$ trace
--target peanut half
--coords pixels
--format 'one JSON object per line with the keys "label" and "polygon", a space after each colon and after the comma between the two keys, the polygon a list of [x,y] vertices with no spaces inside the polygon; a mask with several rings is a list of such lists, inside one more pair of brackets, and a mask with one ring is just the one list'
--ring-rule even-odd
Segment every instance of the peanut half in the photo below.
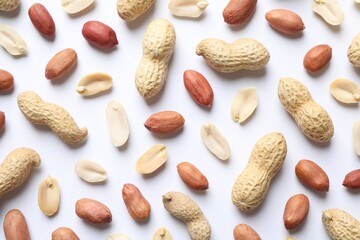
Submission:
{"label": "peanut half", "polygon": [[81,79],[78,83],[76,90],[80,95],[85,96],[94,96],[109,91],[112,87],[112,77],[109,75],[105,73],[99,72],[93,72],[95,73],[88,74],[81,78]]}
{"label": "peanut half", "polygon": [[52,216],[57,213],[58,210],[60,205],[60,188],[58,182],[54,177],[50,176],[47,177],[47,178],[42,181],[39,185],[38,190],[38,204],[41,210],[44,214],[48,216]]}
{"label": "peanut half", "polygon": [[330,85],[330,92],[335,99],[342,103],[348,104],[352,104],[357,103],[360,101],[360,90],[359,86],[355,82],[345,79],[337,79],[333,81],[332,81]]}
{"label": "peanut half", "polygon": [[20,0],[0,0],[0,11],[5,11],[7,12],[15,10],[19,6]]}
{"label": "peanut half", "polygon": [[163,227],[161,227],[157,229],[152,238],[152,240],[172,240],[172,238],[170,232],[167,228]]}
{"label": "peanut half", "polygon": [[287,111],[294,119],[297,124],[300,128],[304,135],[313,141],[321,143],[330,141],[330,140],[334,134],[334,127],[331,119],[329,115],[326,110],[314,101],[309,91],[304,84],[299,81],[292,78],[284,77],[279,80],[278,89],[278,96],[280,101]]}
{"label": "peanut half", "polygon": [[354,123],[352,131],[353,145],[355,152],[359,157],[360,155],[360,120],[359,120]]}
{"label": "peanut half", "polygon": [[360,239],[360,222],[349,213],[337,208],[332,208],[323,211],[322,216],[322,222],[325,229],[327,233],[328,233],[332,240],[356,240]]}
{"label": "peanut half", "polygon": [[239,39],[232,43],[228,43],[222,40],[218,39],[210,38],[206,38],[198,43],[196,50],[196,54],[203,57],[208,64],[214,69],[220,72],[229,73],[238,71],[243,70],[257,70],[265,67],[271,57],[267,49],[261,43],[254,39],[248,38],[243,38]]}
{"label": "peanut half", "polygon": [[267,134],[259,139],[254,146],[247,164],[245,168],[236,179],[232,189],[232,201],[241,211],[248,212],[260,205],[265,198],[272,180],[283,164],[287,153],[287,145],[284,137],[281,133],[275,132]]}
{"label": "peanut half", "polygon": [[231,151],[230,146],[228,142],[224,136],[213,123],[207,122],[206,122],[201,125],[200,131],[201,137],[204,144],[208,149],[208,150],[221,160],[227,160],[229,159],[231,155]]}
{"label": "peanut half", "polygon": [[6,194],[11,191],[23,184],[28,178],[30,174],[33,167],[39,167],[41,162],[40,157],[38,153],[32,149],[28,148],[16,148],[8,154],[0,165],[0,199]]}
{"label": "peanut half", "polygon": [[107,174],[105,169],[99,164],[98,163],[87,160],[78,160],[76,163],[75,167],[75,171],[78,176],[85,181],[91,183],[100,183],[106,181],[107,177]]}
{"label": "peanut half", "polygon": [[168,68],[169,61],[175,48],[176,35],[174,25],[165,19],[159,18],[152,21],[148,26],[144,35],[143,42],[143,56],[137,68],[135,76],[135,85],[140,95],[145,99],[151,98],[158,94],[163,87],[167,78]]}
{"label": "peanut half", "polygon": [[29,121],[34,124],[46,125],[58,136],[65,142],[69,144],[76,144],[81,142],[86,138],[88,133],[87,128],[83,128],[79,129],[77,125],[71,115],[62,107],[58,105],[51,103],[44,102],[37,94],[31,91],[26,91],[19,94],[17,98],[18,106],[20,110]]}
{"label": "peanut half", "polygon": [[68,13],[69,14],[76,14],[81,12],[90,7],[94,4],[95,0],[61,0],[61,5],[64,11]]}
{"label": "peanut half", "polygon": [[167,148],[165,145],[161,144],[156,144],[149,149],[137,160],[136,165],[136,171],[139,173],[144,174],[148,174],[152,173],[161,167],[167,160]]}
{"label": "peanut half", "polygon": [[165,208],[170,214],[179,219],[185,223],[189,233],[191,240],[209,240],[211,235],[211,227],[207,219],[201,210],[197,203],[196,203],[188,196],[183,193],[179,192],[168,192],[162,196],[162,200]]}
{"label": "peanut half", "polygon": [[4,232],[5,238],[7,240],[31,240],[30,236],[27,223],[25,217],[22,212],[18,209],[13,209],[6,213],[6,214],[4,218],[3,225]]}
{"label": "peanut half", "polygon": [[110,235],[105,239],[108,240],[131,240],[131,238],[125,234],[119,233],[115,233]]}
{"label": "peanut half", "polygon": [[341,8],[337,1],[338,0],[313,0],[312,4],[312,8],[314,12],[320,15],[328,24],[336,26],[341,24],[343,22],[344,18],[344,13]]}
{"label": "peanut half", "polygon": [[0,24],[0,46],[1,46],[11,55],[17,56],[21,56],[27,54],[28,50],[28,46],[24,40],[16,30],[9,26],[8,25]]}
{"label": "peanut half", "polygon": [[120,147],[124,146],[127,142],[129,137],[130,131],[129,123],[128,120],[126,112],[122,104],[121,103],[114,100],[112,100],[107,104],[105,113],[106,115],[107,122],[109,135],[112,142],[114,146],[119,147]]}
{"label": "peanut half", "polygon": [[244,122],[252,115],[256,108],[258,104],[258,98],[256,92],[256,88],[254,87],[246,87],[248,88],[243,88],[238,90],[233,100],[231,107],[231,115],[232,119],[236,122],[242,123]]}
{"label": "peanut half", "polygon": [[209,4],[207,0],[170,0],[168,6],[169,9],[171,13],[175,16],[181,17],[196,18],[200,17],[203,13],[208,5]]}

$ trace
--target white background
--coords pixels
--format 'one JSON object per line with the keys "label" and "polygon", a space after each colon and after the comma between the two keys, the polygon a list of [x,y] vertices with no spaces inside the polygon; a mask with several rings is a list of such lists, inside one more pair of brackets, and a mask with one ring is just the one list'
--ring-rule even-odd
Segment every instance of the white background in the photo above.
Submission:
{"label": "white background", "polygon": [[[341,26],[335,28],[328,25],[311,10],[311,1],[259,1],[254,15],[248,24],[241,27],[229,27],[223,20],[222,13],[227,1],[211,1],[203,16],[196,20],[176,18],[168,10],[166,1],[158,0],[144,16],[132,23],[126,23],[117,16],[116,0],[106,1],[98,0],[93,8],[78,16],[70,16],[64,12],[59,1],[38,1],[44,4],[53,17],[56,25],[56,38],[52,41],[46,40],[36,31],[28,17],[27,10],[35,1],[22,1],[19,11],[10,14],[0,13],[0,23],[9,25],[16,29],[28,44],[29,53],[22,57],[13,57],[0,48],[0,67],[12,73],[15,79],[14,92],[0,95],[0,110],[6,113],[6,130],[0,136],[0,159],[4,159],[9,152],[18,147],[31,147],[41,155],[42,165],[33,171],[26,184],[5,196],[0,203],[0,220],[12,208],[19,208],[26,217],[32,239],[49,239],[53,230],[61,226],[71,227],[81,239],[105,239],[111,233],[125,233],[133,239],[150,239],[158,227],[164,226],[169,229],[174,239],[189,239],[185,225],[170,215],[163,207],[161,195],[169,191],[180,191],[188,195],[198,203],[212,226],[212,239],[233,239],[232,232],[237,223],[246,223],[253,227],[263,239],[285,239],[288,234],[297,239],[329,239],[322,225],[321,214],[324,209],[336,207],[347,211],[359,219],[359,192],[346,190],[341,184],[344,177],[349,171],[359,168],[359,159],[354,152],[352,144],[352,125],[360,118],[358,106],[346,106],[336,101],[329,92],[330,82],[338,78],[345,78],[358,82],[360,71],[351,65],[347,58],[347,49],[353,37],[359,32],[360,6],[350,0],[339,2],[345,13],[345,20]],[[245,166],[255,142],[262,136],[273,131],[281,131],[287,140],[288,153],[284,164],[272,183],[266,198],[260,207],[251,214],[242,214],[231,202],[231,188],[236,178]],[[175,50],[169,66],[168,78],[164,89],[154,101],[148,103],[141,98],[134,85],[134,75],[142,54],[142,38],[148,24],[157,17],[166,18],[174,24],[177,36]],[[335,128],[334,136],[329,144],[319,145],[307,139],[281,104],[277,96],[278,79],[285,76],[296,78],[306,85],[316,101],[326,109],[332,118]],[[270,52],[271,57],[266,69],[254,72],[242,71],[232,74],[222,74],[211,69],[201,57],[194,53],[198,42],[207,37],[219,38],[229,42],[244,37],[254,38],[263,43]],[[17,107],[16,98],[19,93],[26,90],[35,91],[46,101],[61,105],[71,113],[80,127],[87,126],[89,133],[87,140],[83,145],[76,147],[65,144],[47,128],[35,126],[26,120]],[[118,149],[111,144],[105,118],[105,106],[111,100],[120,101],[126,109],[131,129],[129,142],[125,149]],[[143,124],[150,114],[164,110],[175,110],[182,114],[186,120],[184,128],[179,134],[170,138],[157,137],[146,130]],[[327,173],[330,179],[330,191],[324,194],[315,192],[303,186],[296,177],[294,170],[296,163],[303,158],[311,159],[320,165]],[[183,72],[187,69],[194,69],[206,76],[214,91],[215,97],[212,110],[206,110],[197,105],[190,97],[183,84]],[[285,8],[298,13],[307,27],[302,35],[294,38],[281,34],[270,27],[264,17],[266,12],[275,8]],[[117,34],[119,44],[113,51],[104,52],[89,45],[81,33],[82,25],[88,20],[99,20],[113,28]],[[74,72],[66,79],[60,82],[51,82],[44,77],[45,65],[56,52],[68,47],[74,48],[78,54],[78,63]],[[85,197],[93,198],[106,204],[112,211],[113,223],[100,227],[87,224],[75,215],[74,208],[76,200]],[[242,125],[237,124],[230,118],[230,106],[237,89],[256,86],[259,101],[258,108],[249,121]],[[152,205],[150,220],[142,224],[135,222],[128,213],[121,196],[121,190],[124,183],[134,183]],[[229,141],[232,151],[232,157],[225,163],[213,156],[200,141],[200,125],[207,121],[213,122]],[[289,197],[298,193],[304,193],[310,198],[310,212],[304,224],[296,230],[289,232],[284,228],[282,217],[285,204]],[[52,217],[44,216],[37,204],[37,194],[38,184],[49,175],[54,176],[59,182],[61,189],[61,205],[58,213]],[[112,92],[93,98],[84,98],[75,91],[77,83],[82,76],[97,71],[105,72],[113,77],[114,83]],[[166,144],[168,148],[168,160],[165,166],[150,177],[144,177],[135,171],[135,162],[147,149],[158,143]],[[316,44],[329,44],[333,49],[333,57],[329,66],[318,74],[307,74],[302,64],[305,53]],[[193,162],[209,179],[209,190],[202,192],[193,191],[182,182],[177,174],[176,165],[183,161]],[[93,186],[81,180],[74,172],[75,161],[85,159],[100,163],[108,172],[108,182]]]}

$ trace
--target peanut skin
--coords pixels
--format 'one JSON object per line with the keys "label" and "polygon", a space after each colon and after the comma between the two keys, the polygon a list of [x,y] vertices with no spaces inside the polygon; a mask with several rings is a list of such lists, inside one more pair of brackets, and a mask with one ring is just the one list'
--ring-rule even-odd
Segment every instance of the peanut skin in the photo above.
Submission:
{"label": "peanut skin", "polygon": [[41,161],[39,156],[37,152],[29,148],[17,148],[8,154],[0,165],[0,199],[7,193],[13,190],[23,184],[27,180],[32,168],[40,166]]}
{"label": "peanut skin", "polygon": [[245,168],[238,177],[235,182],[232,189],[232,201],[242,212],[249,212],[259,206],[264,199],[267,193],[272,180],[284,162],[287,152],[287,145],[284,136],[280,133],[274,132],[266,135],[259,139],[252,150],[250,158]]}
{"label": "peanut skin", "polygon": [[151,209],[151,207],[149,203],[136,186],[132,184],[128,183],[124,185],[122,191],[122,196],[125,204],[131,217],[136,221],[143,221],[148,219],[150,215]]}
{"label": "peanut skin", "polygon": [[210,67],[220,72],[226,73],[230,73],[235,72],[241,70],[257,70],[265,67],[271,57],[268,51],[261,43],[254,39],[248,38],[243,38],[239,39],[232,43],[228,43],[222,40],[218,39],[211,38],[207,38],[199,42],[196,48],[196,54],[203,57]]}
{"label": "peanut skin", "polygon": [[67,227],[60,227],[56,229],[52,232],[51,238],[52,236],[52,240],[80,240],[80,239],[73,230]]}
{"label": "peanut skin", "polygon": [[28,120],[34,124],[46,125],[57,135],[65,142],[69,144],[75,144],[79,143],[85,139],[88,133],[87,128],[81,128],[80,130],[72,117],[65,109],[58,105],[50,103],[45,102],[35,93],[30,91],[26,91],[19,94],[17,98],[18,106],[20,110]]}

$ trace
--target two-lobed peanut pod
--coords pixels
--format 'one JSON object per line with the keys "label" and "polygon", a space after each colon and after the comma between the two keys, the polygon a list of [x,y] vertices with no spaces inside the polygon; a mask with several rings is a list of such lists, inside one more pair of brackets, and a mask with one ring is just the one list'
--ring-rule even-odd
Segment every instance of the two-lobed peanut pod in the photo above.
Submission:
{"label": "two-lobed peanut pod", "polygon": [[51,103],[45,102],[35,93],[31,91],[26,91],[19,94],[17,98],[18,107],[25,117],[33,124],[46,125],[57,135],[65,142],[69,144],[76,144],[81,142],[86,138],[88,133],[87,128],[79,128],[71,115],[62,107],[58,105]]}
{"label": "two-lobed peanut pod", "polygon": [[148,99],[156,95],[163,87],[167,77],[169,61],[174,50],[176,38],[175,29],[171,22],[165,19],[158,18],[152,21],[147,28],[143,41],[143,56],[139,65],[136,71],[135,82],[136,87],[139,93],[143,98]]}
{"label": "two-lobed peanut pod", "polygon": [[254,209],[262,203],[267,193],[272,180],[284,162],[287,152],[287,145],[284,136],[280,133],[276,132],[272,132],[260,138],[256,143],[252,151],[248,162],[245,168],[237,178],[232,189],[232,201],[241,211],[248,212]]}
{"label": "two-lobed peanut pod", "polygon": [[232,43],[228,43],[222,40],[218,39],[210,38],[206,38],[198,43],[196,50],[196,54],[203,57],[210,66],[214,69],[220,72],[227,73],[235,72],[241,70],[257,70],[265,67],[268,62],[270,58],[269,51],[265,48],[263,44],[254,39],[248,38],[241,38]]}
{"label": "two-lobed peanut pod", "polygon": [[323,108],[313,100],[311,95],[306,86],[299,81],[292,78],[284,78],[279,79],[278,92],[278,96],[281,102],[287,111],[293,118],[304,134],[306,136],[310,139],[316,142],[326,142],[330,140],[334,133],[334,127],[332,121],[330,117],[324,108]]}

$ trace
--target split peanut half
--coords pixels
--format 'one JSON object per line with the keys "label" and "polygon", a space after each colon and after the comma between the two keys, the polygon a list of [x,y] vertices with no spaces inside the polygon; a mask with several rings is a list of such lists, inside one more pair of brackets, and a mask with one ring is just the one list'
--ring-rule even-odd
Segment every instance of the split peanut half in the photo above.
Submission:
{"label": "split peanut half", "polygon": [[356,121],[353,127],[353,144],[355,151],[355,152],[359,157],[360,155],[360,120],[358,121]]}
{"label": "split peanut half", "polygon": [[231,107],[231,115],[232,119],[236,122],[242,123],[248,119],[256,109],[258,102],[258,100],[255,87],[249,87],[238,90],[233,100]]}
{"label": "split peanut half", "polygon": [[28,47],[26,43],[16,30],[11,27],[7,25],[0,24],[0,46],[2,46],[8,53],[12,55],[17,56],[25,55],[28,51]]}
{"label": "split peanut half", "polygon": [[109,133],[112,142],[114,146],[119,147],[121,147],[126,144],[127,141],[129,137],[130,131],[127,115],[124,108],[121,103],[118,102],[113,100],[108,103],[106,107],[106,116]]}
{"label": "split peanut half", "polygon": [[339,4],[338,4],[337,0],[313,0],[312,7],[313,11],[321,16],[328,24],[336,26],[339,25],[343,22],[344,18],[344,14]]}
{"label": "split peanut half", "polygon": [[87,160],[78,160],[75,166],[75,171],[77,175],[85,181],[91,183],[98,183],[103,182],[107,179],[107,175],[106,171],[102,166],[97,163]]}
{"label": "split peanut half", "polygon": [[176,16],[181,17],[197,18],[201,16],[205,10],[208,5],[209,4],[207,0],[170,0],[168,7],[171,13]]}
{"label": "split peanut half", "polygon": [[204,144],[208,149],[208,150],[221,160],[226,160],[230,158],[231,154],[230,146],[228,142],[221,132],[220,132],[214,124],[209,122],[205,122],[201,127],[201,137]]}
{"label": "split peanut half", "polygon": [[76,90],[80,95],[85,96],[92,96],[109,91],[112,87],[112,77],[107,74],[100,72],[96,72],[87,75],[82,78],[79,82],[77,86]]}
{"label": "split peanut half", "polygon": [[136,171],[139,173],[144,174],[148,174],[152,173],[162,166],[167,160],[167,148],[165,145],[161,144],[156,144],[149,149],[137,160],[136,165]]}
{"label": "split peanut half", "polygon": [[108,236],[106,240],[130,240],[132,239],[128,236],[124,234],[120,233],[114,233],[116,234],[112,234]]}
{"label": "split peanut half", "polygon": [[63,10],[69,14],[75,14],[80,12],[86,9],[92,5],[95,1],[96,0],[62,0],[61,3]]}
{"label": "split peanut half", "polygon": [[333,81],[330,85],[330,91],[333,97],[341,103],[350,104],[358,103],[360,100],[360,90],[358,86],[355,82],[345,79],[338,79]]}
{"label": "split peanut half", "polygon": [[60,203],[60,188],[58,182],[54,177],[48,176],[46,179],[41,182],[38,188],[38,205],[42,212],[48,216],[52,216],[58,211]]}

